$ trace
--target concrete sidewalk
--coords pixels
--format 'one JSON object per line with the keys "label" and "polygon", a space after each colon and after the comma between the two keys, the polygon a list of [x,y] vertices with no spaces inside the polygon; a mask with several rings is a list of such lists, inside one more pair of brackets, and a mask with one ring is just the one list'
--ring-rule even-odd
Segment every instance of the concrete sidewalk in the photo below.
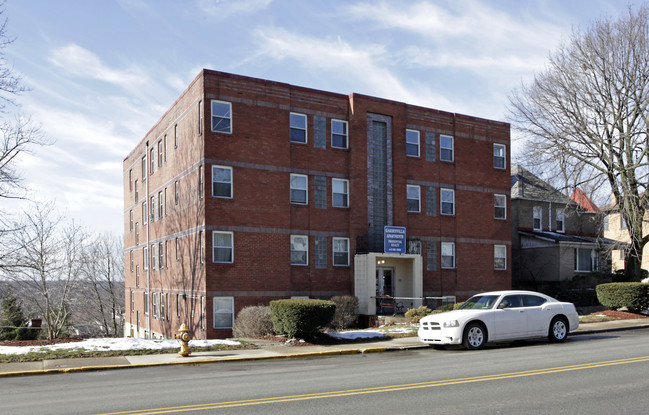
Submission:
{"label": "concrete sidewalk", "polygon": [[[76,372],[81,371],[145,367],[165,365],[201,364],[208,363],[284,358],[324,356],[371,353],[429,347],[419,342],[418,336],[401,338],[360,342],[338,345],[320,345],[295,346],[277,342],[260,340],[251,340],[258,348],[252,349],[218,351],[194,352],[188,357],[182,357],[174,353],[148,355],[80,358],[57,359],[34,362],[0,363],[0,378],[7,377]],[[570,335],[581,335],[649,327],[649,318],[647,319],[619,320],[594,323],[583,323]]]}

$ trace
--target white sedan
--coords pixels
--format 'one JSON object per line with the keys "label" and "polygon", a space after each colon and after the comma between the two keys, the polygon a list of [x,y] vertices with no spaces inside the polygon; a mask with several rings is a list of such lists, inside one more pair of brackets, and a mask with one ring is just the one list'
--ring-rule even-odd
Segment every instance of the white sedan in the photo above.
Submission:
{"label": "white sedan", "polygon": [[547,337],[553,342],[564,342],[569,332],[578,328],[579,324],[578,314],[573,304],[559,301],[544,294],[528,291],[497,291],[483,293],[473,296],[457,309],[449,312],[429,315],[421,319],[418,334],[420,341],[432,345],[462,345],[468,349],[480,349],[488,342],[495,342],[534,338]]}

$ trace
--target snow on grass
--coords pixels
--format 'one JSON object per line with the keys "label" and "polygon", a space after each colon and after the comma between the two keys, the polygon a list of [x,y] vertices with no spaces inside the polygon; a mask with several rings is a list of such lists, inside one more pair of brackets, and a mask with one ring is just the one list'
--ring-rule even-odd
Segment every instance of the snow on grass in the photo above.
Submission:
{"label": "snow on grass", "polygon": [[328,333],[329,336],[339,339],[352,340],[369,339],[384,338],[388,337],[385,334],[379,331],[371,330],[367,330],[365,331],[352,331],[344,332]]}
{"label": "snow on grass", "polygon": [[[159,350],[179,348],[180,342],[174,339],[159,340],[132,338],[91,338],[79,342],[61,343],[52,345],[40,346],[0,346],[0,354],[15,355],[26,354],[31,352],[42,353],[49,351],[62,350],[115,351],[138,350]],[[188,343],[190,347],[207,347],[217,345],[240,345],[240,342],[231,340],[192,340]]]}

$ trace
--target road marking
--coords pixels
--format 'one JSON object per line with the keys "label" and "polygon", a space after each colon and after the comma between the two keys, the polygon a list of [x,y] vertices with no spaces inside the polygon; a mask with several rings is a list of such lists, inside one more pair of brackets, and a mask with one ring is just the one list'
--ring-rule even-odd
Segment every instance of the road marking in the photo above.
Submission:
{"label": "road marking", "polygon": [[290,402],[306,400],[330,398],[379,393],[453,385],[524,377],[589,369],[618,365],[640,363],[649,361],[649,356],[639,357],[558,367],[499,374],[463,378],[406,384],[367,388],[336,391],[297,395],[213,403],[129,411],[108,413],[99,415],[122,415],[127,414],[150,415],[207,410]]}

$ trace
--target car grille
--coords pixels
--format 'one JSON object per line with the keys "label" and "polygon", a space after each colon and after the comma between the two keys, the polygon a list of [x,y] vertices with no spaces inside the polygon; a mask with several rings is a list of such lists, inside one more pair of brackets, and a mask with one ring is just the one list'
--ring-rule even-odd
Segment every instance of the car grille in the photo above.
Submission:
{"label": "car grille", "polygon": [[437,322],[423,322],[422,325],[423,330],[440,330],[440,324]]}

